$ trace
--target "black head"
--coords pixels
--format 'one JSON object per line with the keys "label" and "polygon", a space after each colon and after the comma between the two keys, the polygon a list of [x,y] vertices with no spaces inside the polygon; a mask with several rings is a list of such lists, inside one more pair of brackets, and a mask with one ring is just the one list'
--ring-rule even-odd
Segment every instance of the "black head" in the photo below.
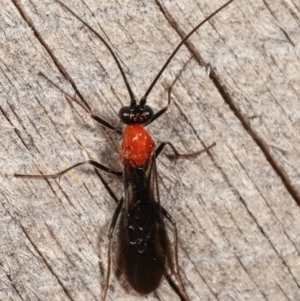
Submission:
{"label": "black head", "polygon": [[149,123],[151,120],[153,116],[153,111],[151,107],[147,105],[139,104],[140,105],[135,104],[135,105],[128,106],[124,106],[120,109],[119,113],[119,117],[124,124],[142,124]]}

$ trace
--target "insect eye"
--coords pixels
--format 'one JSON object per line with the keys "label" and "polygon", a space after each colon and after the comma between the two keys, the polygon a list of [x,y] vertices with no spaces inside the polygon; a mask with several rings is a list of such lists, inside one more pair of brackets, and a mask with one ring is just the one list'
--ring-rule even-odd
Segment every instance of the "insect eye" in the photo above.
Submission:
{"label": "insect eye", "polygon": [[145,119],[145,122],[149,122],[152,118],[153,116],[153,112],[152,108],[146,105],[144,106],[143,115]]}
{"label": "insect eye", "polygon": [[119,112],[119,117],[121,121],[125,124],[129,124],[130,122],[131,117],[132,113],[132,112],[128,106],[125,106],[121,108]]}

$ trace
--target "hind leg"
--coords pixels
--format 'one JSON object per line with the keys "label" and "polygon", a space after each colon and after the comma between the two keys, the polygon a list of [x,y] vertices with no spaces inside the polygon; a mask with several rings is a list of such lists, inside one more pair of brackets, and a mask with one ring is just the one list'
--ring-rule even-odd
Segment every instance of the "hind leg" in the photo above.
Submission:
{"label": "hind leg", "polygon": [[172,256],[171,260],[170,265],[172,272],[175,276],[179,286],[178,286],[174,283],[170,277],[172,276],[167,274],[166,278],[170,285],[178,295],[180,297],[181,301],[190,301],[190,299],[187,294],[184,286],[182,280],[180,273],[178,261],[178,235],[177,231],[176,222],[173,217],[169,214],[167,210],[162,207],[161,208],[161,209],[163,216],[167,218],[167,219],[172,225],[174,229],[174,239]]}

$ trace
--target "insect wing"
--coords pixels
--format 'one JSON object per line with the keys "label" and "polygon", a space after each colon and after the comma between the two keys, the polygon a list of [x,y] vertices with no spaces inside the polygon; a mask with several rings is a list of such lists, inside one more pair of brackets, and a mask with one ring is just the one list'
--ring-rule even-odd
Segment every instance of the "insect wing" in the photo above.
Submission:
{"label": "insect wing", "polygon": [[158,287],[165,272],[165,265],[168,243],[160,206],[157,183],[157,175],[155,157],[152,155],[146,167],[132,167],[132,162],[125,162],[125,173],[124,177],[125,187],[125,210],[121,225],[122,237],[120,237],[119,260],[120,269],[121,273],[125,275],[126,279],[134,290],[142,294],[147,294],[153,291]]}

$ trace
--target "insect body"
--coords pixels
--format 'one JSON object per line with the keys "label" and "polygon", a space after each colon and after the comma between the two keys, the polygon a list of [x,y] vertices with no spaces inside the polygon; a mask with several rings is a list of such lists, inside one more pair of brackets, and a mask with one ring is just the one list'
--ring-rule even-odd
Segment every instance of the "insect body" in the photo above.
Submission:
{"label": "insect body", "polygon": [[[162,209],[159,203],[156,172],[155,157],[155,144],[151,136],[145,129],[142,124],[134,123],[126,126],[123,133],[123,140],[120,151],[120,159],[124,166],[125,201],[125,219],[121,225],[123,229],[120,243],[119,258],[119,267],[121,271],[126,277],[127,281],[134,290],[142,294],[147,294],[153,291],[159,286],[162,277],[165,271],[165,262],[168,250],[167,241],[162,214]],[[135,113],[129,118],[135,122],[146,122],[147,118],[143,117],[139,110],[139,105]],[[152,110],[147,110],[147,114],[148,118],[152,118]],[[121,119],[128,113],[120,111]]]}
{"label": "insect body", "polygon": [[[119,113],[120,120],[126,125],[123,131],[123,139],[120,149],[120,160],[124,167],[124,172],[114,171],[98,162],[91,160],[80,162],[57,174],[45,175],[25,175],[15,174],[16,177],[45,179],[58,177],[75,167],[85,164],[89,164],[103,171],[119,176],[124,175],[124,187],[125,195],[119,200],[112,218],[108,234],[109,239],[107,276],[103,294],[102,301],[106,298],[110,280],[112,256],[111,251],[111,240],[118,221],[120,226],[120,237],[117,263],[119,272],[124,275],[131,288],[141,294],[148,294],[156,290],[160,284],[164,275],[182,300],[187,301],[189,300],[181,279],[178,265],[177,252],[177,232],[175,220],[160,203],[157,177],[156,160],[166,145],[170,146],[174,153],[173,157],[197,155],[213,146],[192,154],[180,155],[170,142],[163,142],[156,148],[154,141],[145,128],[149,124],[166,112],[170,103],[171,85],[168,91],[168,105],[154,114],[151,108],[146,103],[147,97],[164,70],[182,45],[199,27],[227,5],[234,0],[228,2],[195,27],[180,43],[170,56],[153,81],[143,97],[138,104],[129,85],[124,72],[113,50],[99,34],[71,10],[59,1],[55,0],[92,31],[107,47],[119,68],[123,78],[130,97],[130,106],[123,106]],[[92,112],[84,99],[80,96],[85,105],[66,93],[67,97],[80,105],[91,117],[104,126],[117,132],[122,132]],[[174,228],[174,244],[170,244],[167,235],[164,220],[168,221]],[[170,278],[174,273],[178,286]]]}

